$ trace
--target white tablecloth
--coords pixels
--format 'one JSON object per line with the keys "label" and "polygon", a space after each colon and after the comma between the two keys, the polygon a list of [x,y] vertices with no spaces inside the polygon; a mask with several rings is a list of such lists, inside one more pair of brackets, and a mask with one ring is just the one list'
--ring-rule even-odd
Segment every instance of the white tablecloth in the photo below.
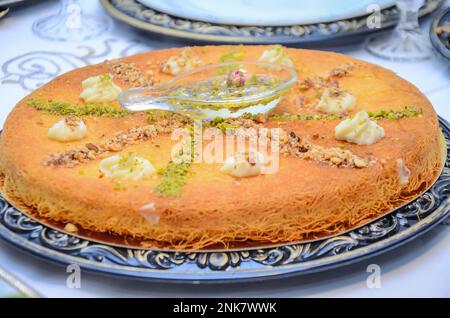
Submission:
{"label": "white tablecloth", "polygon": [[[107,277],[82,271],[81,289],[70,289],[66,287],[67,274],[64,267],[54,265],[24,253],[0,240],[0,265],[28,284],[44,296],[53,297],[106,297],[110,296],[141,297],[241,297],[295,297],[306,296],[341,297],[437,296],[450,296],[450,225],[442,224],[410,243],[385,254],[350,266],[302,277],[275,280],[259,283],[231,284],[218,286],[139,282],[127,279]],[[41,1],[37,4],[11,10],[7,18],[0,20],[0,125],[5,121],[7,115],[17,102],[31,91],[57,75],[73,68],[145,50],[181,46],[173,40],[162,42],[120,23],[115,23],[114,28],[111,32],[97,39],[80,43],[52,42],[37,38],[31,31],[32,22],[57,10],[58,1]],[[357,44],[339,49],[348,55],[382,65],[393,70],[416,85],[431,101],[440,115],[450,121],[450,63],[437,57],[431,61],[411,64],[392,63],[379,60],[369,55]],[[368,275],[366,269],[369,264],[378,264],[381,268],[381,288],[368,288],[366,282]],[[97,1],[83,0],[82,4],[86,11],[105,14]]]}

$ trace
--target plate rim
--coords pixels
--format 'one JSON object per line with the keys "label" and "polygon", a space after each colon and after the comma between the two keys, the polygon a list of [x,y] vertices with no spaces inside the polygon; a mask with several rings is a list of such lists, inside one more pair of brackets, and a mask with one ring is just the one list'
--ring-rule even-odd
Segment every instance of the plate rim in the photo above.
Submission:
{"label": "plate rim", "polygon": [[[396,21],[388,21],[380,28],[373,30],[365,28],[361,30],[345,31],[340,30],[340,28],[350,27],[357,27],[357,19],[361,19],[367,16],[363,16],[329,22],[312,24],[283,26],[274,27],[268,26],[237,26],[217,24],[179,18],[148,8],[149,11],[153,11],[157,16],[153,19],[160,22],[159,24],[147,22],[121,11],[112,4],[112,0],[100,0],[101,4],[107,13],[120,22],[130,25],[138,29],[160,35],[173,37],[185,40],[193,40],[202,42],[225,43],[260,44],[280,43],[284,44],[307,43],[316,43],[328,40],[333,40],[366,34],[372,32],[378,32],[395,25]],[[229,33],[236,32],[241,29],[250,35],[246,36],[234,35],[222,35],[202,33],[172,28],[167,26],[171,22],[176,26],[180,25],[186,28],[192,26],[201,29],[207,26],[215,30],[222,28]],[[425,16],[439,9],[445,0],[425,0],[425,10],[422,8],[419,15],[421,17]],[[284,35],[264,36],[260,36],[251,35],[251,31],[256,29],[260,32],[268,34],[274,33],[274,29],[280,29],[282,33],[287,30],[292,29],[299,34],[288,36]],[[322,33],[313,36],[307,32],[312,32],[317,29]],[[380,12],[388,12],[388,10],[395,10],[395,7],[389,7]],[[135,5],[144,6],[135,0],[130,0],[135,2]],[[385,17],[389,17],[386,13]],[[299,27],[302,31],[298,31]]]}
{"label": "plate rim", "polygon": [[450,7],[447,7],[438,12],[437,13],[432,22],[430,26],[429,34],[431,42],[436,51],[443,57],[448,60],[450,60],[450,50],[445,46],[437,35],[435,31],[442,19],[445,15],[450,14]]}
{"label": "plate rim", "polygon": [[0,3],[0,8],[12,8],[18,6],[23,5],[27,2],[33,2],[36,0],[7,0],[3,2],[1,0]]}
{"label": "plate rim", "polygon": [[[327,255],[306,261],[282,264],[258,262],[254,268],[241,269],[241,260],[246,262],[246,257],[253,262],[257,259],[259,251],[267,254],[278,253],[283,250],[290,250],[309,248],[311,243],[302,244],[288,243],[278,248],[264,248],[254,251],[243,249],[236,251],[169,252],[146,250],[133,248],[125,249],[78,238],[55,230],[56,244],[61,237],[67,240],[74,239],[76,244],[80,241],[87,244],[85,248],[98,249],[95,261],[81,254],[77,256],[73,254],[71,249],[57,249],[51,245],[33,242],[33,237],[27,237],[8,228],[4,223],[4,216],[9,209],[27,218],[25,214],[14,208],[1,196],[0,201],[3,206],[0,212],[0,237],[13,245],[40,257],[61,264],[78,264],[81,268],[99,273],[138,279],[180,283],[216,283],[254,281],[265,279],[280,278],[295,275],[302,275],[330,269],[357,262],[393,249],[406,243],[429,230],[438,224],[450,214],[450,197],[446,194],[443,201],[439,196],[439,204],[427,215],[415,223],[391,235],[387,232],[374,241],[353,249],[348,249],[341,253]],[[435,188],[440,186],[441,181],[444,185],[443,190],[447,193],[450,189],[450,124],[444,119],[439,117],[440,127],[445,129],[444,134],[446,142],[447,152],[444,168],[438,180],[426,193],[411,201],[408,205],[413,205],[430,192],[434,194]],[[112,251],[114,257],[125,257],[117,251],[123,250],[127,255],[160,258],[163,263],[153,268],[126,264],[103,263],[104,252]],[[318,242],[316,249],[320,252],[320,248],[327,249],[326,243],[330,245],[351,236],[353,232],[359,233],[360,229],[369,228],[374,225],[376,235],[377,224],[388,218],[395,218],[397,223],[401,209],[397,209],[380,220],[376,220],[352,232]],[[237,257],[239,262],[234,265],[225,264],[225,266],[216,268],[210,264],[213,257],[226,257],[228,263],[232,257]],[[197,266],[193,270],[171,271],[173,263],[177,266]],[[37,221],[33,221],[41,230],[37,233],[41,237],[46,230],[53,231],[46,226]],[[168,267],[164,267],[164,258],[169,258],[171,262]],[[181,263],[177,265],[177,259],[180,255],[184,257]],[[192,257],[195,263],[187,262]],[[199,261],[206,258],[207,262]]]}
{"label": "plate rim", "polygon": [[[147,4],[145,0],[136,0],[141,4],[150,9],[172,16],[172,17],[187,20],[203,22],[215,24],[231,25],[240,26],[253,26],[259,24],[254,24],[243,21],[239,23],[229,21],[230,17],[225,18],[223,22],[209,20],[204,20],[194,16],[190,17],[182,13],[178,13],[167,11],[163,9],[164,5],[161,6],[160,3]],[[339,18],[328,18],[322,21],[298,22],[290,22],[285,24],[281,24],[278,22],[273,22],[265,24],[265,26],[275,27],[279,26],[301,24],[306,24],[325,23],[343,19],[348,19],[366,15],[367,13],[365,10],[364,13],[359,13],[352,15],[348,13],[343,16]],[[395,6],[395,1],[391,0],[384,0],[382,4],[375,3],[375,5],[378,5],[382,10],[391,7]],[[374,4],[373,2],[370,4]],[[197,16],[200,14],[196,14]]]}

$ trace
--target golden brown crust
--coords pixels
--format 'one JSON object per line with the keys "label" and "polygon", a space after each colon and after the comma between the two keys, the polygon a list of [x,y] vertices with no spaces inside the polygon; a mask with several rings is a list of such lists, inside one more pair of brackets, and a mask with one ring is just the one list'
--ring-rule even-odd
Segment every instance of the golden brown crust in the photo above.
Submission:
{"label": "golden brown crust", "polygon": [[[120,191],[113,190],[113,180],[98,177],[98,161],[87,163],[80,168],[48,167],[41,163],[47,156],[90,142],[99,143],[119,131],[148,124],[144,113],[139,113],[123,118],[84,118],[90,132],[85,139],[67,144],[47,139],[47,128],[62,117],[43,113],[27,105],[28,98],[41,98],[80,103],[81,82],[88,77],[112,71],[106,63],[86,67],[64,74],[22,100],[10,114],[5,124],[0,143],[0,169],[4,177],[3,191],[7,196],[19,198],[23,203],[36,209],[39,216],[66,223],[72,223],[91,230],[154,240],[174,248],[199,248],[212,244],[248,240],[270,242],[294,241],[337,233],[372,219],[401,204],[431,184],[440,169],[440,143],[437,117],[431,104],[413,85],[386,69],[334,53],[294,49],[287,49],[288,56],[294,61],[301,81],[306,78],[327,73],[345,63],[353,63],[354,67],[350,74],[339,79],[339,86],[354,95],[357,101],[357,110],[401,109],[409,105],[423,110],[422,116],[397,120],[380,120],[386,136],[374,145],[362,146],[346,143],[344,147],[359,156],[377,158],[374,164],[364,169],[341,168],[291,157],[282,157],[279,170],[276,174],[238,180],[221,173],[219,164],[194,164],[192,174],[179,197],[165,197],[153,192],[161,177],[149,178]],[[315,140],[318,145],[337,148],[342,142],[334,139],[334,128],[340,120],[285,122],[283,129]],[[127,151],[134,151],[151,159],[157,170],[169,162],[171,146],[175,143],[167,136],[159,136],[157,140],[131,146]],[[122,59],[145,71],[152,64],[162,63],[182,49],[149,52]],[[313,113],[306,107],[300,107],[296,100],[301,93],[298,86],[293,88],[276,109],[277,113]],[[229,46],[193,47],[203,64],[218,62],[220,55],[229,50]],[[153,201],[160,217],[160,224],[152,225],[138,212],[139,207]],[[411,171],[410,182],[403,188],[397,180],[396,159],[402,159]],[[266,47],[262,46],[244,46],[245,60],[256,60]],[[158,82],[170,79],[169,75],[158,73],[153,75]],[[117,79],[116,83],[124,89],[129,86]],[[267,126],[277,126],[277,121],[270,121]]]}

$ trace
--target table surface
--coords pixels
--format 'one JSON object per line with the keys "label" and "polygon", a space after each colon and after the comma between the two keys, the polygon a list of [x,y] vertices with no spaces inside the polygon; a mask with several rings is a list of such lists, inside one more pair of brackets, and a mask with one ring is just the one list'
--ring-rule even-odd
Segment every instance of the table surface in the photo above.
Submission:
{"label": "table surface", "polygon": [[[81,288],[73,289],[66,287],[67,274],[65,268],[34,257],[0,240],[0,266],[6,269],[45,297],[401,297],[450,297],[450,219],[408,244],[376,257],[345,267],[324,272],[295,278],[272,280],[267,282],[230,284],[213,286],[166,283],[152,283],[112,277],[81,271]],[[97,39],[80,43],[53,42],[37,38],[31,31],[32,22],[57,11],[58,1],[40,1],[35,4],[13,9],[6,18],[0,20],[0,93],[1,99],[0,122],[1,126],[8,114],[17,102],[31,91],[56,76],[73,68],[143,51],[186,45],[171,39],[160,40],[150,35],[143,34],[126,25],[115,23],[112,31]],[[377,59],[367,54],[359,43],[337,48],[326,48],[339,51],[354,57],[384,66],[412,82],[430,99],[439,115],[450,121],[450,106],[448,102],[450,95],[450,63],[437,56],[429,61],[417,63],[392,63]],[[378,264],[381,270],[380,288],[368,288],[367,280],[370,274],[366,271],[369,264]],[[86,12],[105,15],[98,1],[83,0],[82,5]],[[429,19],[423,23],[425,29],[429,24]]]}

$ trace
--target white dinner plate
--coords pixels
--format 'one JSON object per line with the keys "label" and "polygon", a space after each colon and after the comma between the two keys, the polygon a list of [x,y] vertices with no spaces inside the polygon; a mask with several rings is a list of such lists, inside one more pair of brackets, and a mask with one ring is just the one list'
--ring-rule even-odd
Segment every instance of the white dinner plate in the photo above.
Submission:
{"label": "white dinner plate", "polygon": [[391,6],[395,4],[395,0],[329,0],[325,1],[309,0],[209,0],[137,0],[150,8],[175,16],[188,19],[213,23],[236,25],[255,25],[274,26],[328,22],[337,20],[350,18],[367,14],[370,7],[377,4],[381,9]]}

